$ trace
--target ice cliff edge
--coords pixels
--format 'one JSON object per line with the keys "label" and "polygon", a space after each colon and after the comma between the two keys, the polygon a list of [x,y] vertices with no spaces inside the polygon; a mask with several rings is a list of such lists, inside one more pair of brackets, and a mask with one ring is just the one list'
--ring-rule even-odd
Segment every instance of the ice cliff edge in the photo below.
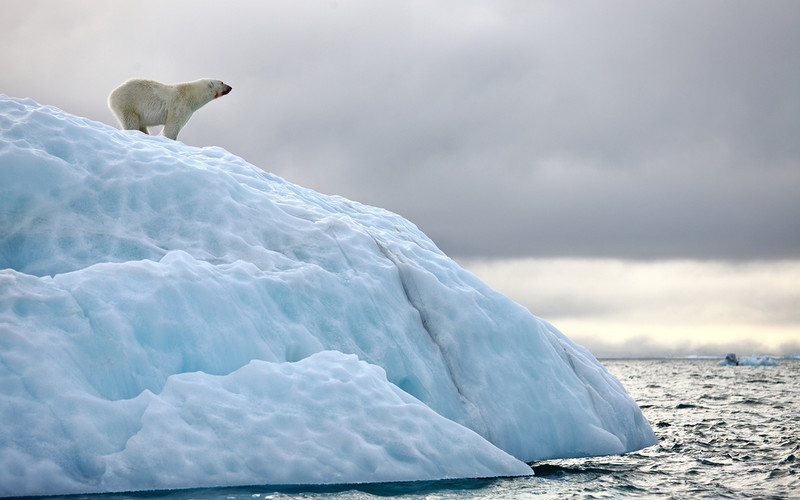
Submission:
{"label": "ice cliff edge", "polygon": [[219,148],[193,148],[176,141],[116,129],[26,100],[0,96],[0,420],[0,496],[54,494],[253,484],[343,483],[529,474],[523,460],[625,453],[656,443],[650,426],[624,388],[588,351],[458,266],[412,224],[396,214],[301,188],[251,165]]}

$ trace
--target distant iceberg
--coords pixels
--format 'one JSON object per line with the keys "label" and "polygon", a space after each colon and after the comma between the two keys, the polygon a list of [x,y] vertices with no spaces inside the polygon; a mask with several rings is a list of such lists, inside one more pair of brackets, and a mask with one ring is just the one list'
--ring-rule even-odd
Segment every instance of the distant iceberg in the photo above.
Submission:
{"label": "distant iceberg", "polygon": [[778,366],[779,362],[775,358],[774,356],[766,355],[753,355],[749,356],[746,356],[739,359],[739,364],[747,366]]}
{"label": "distant iceberg", "polygon": [[735,353],[728,353],[725,358],[718,363],[719,366],[778,366],[779,364],[774,356],[764,355],[754,355],[741,357],[737,357]]}
{"label": "distant iceberg", "polygon": [[588,351],[454,263],[411,223],[393,213],[304,189],[261,170],[219,148],[195,148],[164,138],[115,129],[26,99],[0,98],[0,496],[60,494],[255,484],[318,484],[522,475],[533,473],[523,461],[624,453],[657,443],[650,426],[624,388]]}

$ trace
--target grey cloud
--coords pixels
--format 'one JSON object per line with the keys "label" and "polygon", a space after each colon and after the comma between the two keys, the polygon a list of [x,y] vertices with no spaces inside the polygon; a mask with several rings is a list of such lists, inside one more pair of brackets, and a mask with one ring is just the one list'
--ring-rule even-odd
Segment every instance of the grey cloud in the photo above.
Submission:
{"label": "grey cloud", "polygon": [[95,2],[43,3],[32,1],[16,5],[5,19],[0,41],[14,49],[1,54],[0,92],[26,97],[114,125],[104,98],[113,87],[131,75],[178,81],[207,76],[223,79],[234,87],[233,93],[201,110],[184,129],[181,140],[193,145],[220,145],[261,167],[307,187],[391,209],[413,220],[448,253],[463,256],[609,256],[643,258],[795,258],[800,248],[800,140],[800,5],[795,2],[606,2],[598,4],[551,2],[339,2],[336,8],[326,2],[233,2],[222,9],[212,3],[150,2],[99,4]]}

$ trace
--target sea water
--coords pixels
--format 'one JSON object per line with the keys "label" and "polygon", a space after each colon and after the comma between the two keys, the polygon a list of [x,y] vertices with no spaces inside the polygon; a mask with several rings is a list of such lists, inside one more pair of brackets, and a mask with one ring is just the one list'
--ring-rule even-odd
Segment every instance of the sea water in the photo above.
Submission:
{"label": "sea water", "polygon": [[539,498],[800,498],[800,360],[780,360],[780,366],[718,366],[716,359],[672,359],[638,360],[604,360],[603,364],[619,379],[638,403],[656,431],[660,444],[628,455],[550,461],[533,463],[534,477],[419,482],[358,485],[273,487],[266,485],[246,487],[150,492],[79,497],[93,499],[143,499],[164,498],[172,500],[205,499],[241,500],[298,499],[335,499],[340,500],[386,498],[418,499]]}

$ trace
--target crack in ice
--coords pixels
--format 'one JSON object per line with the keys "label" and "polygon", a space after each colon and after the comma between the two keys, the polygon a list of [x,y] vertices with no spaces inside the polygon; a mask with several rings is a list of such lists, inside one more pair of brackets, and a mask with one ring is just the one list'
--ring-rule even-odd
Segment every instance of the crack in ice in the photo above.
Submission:
{"label": "crack in ice", "polygon": [[441,358],[449,377],[463,404],[472,410],[467,412],[479,415],[483,428],[480,433],[491,442],[493,442],[491,430],[486,417],[478,405],[468,398],[459,381],[451,361],[439,341],[436,334],[430,326],[425,309],[418,302],[415,298],[420,293],[414,293],[409,289],[414,286],[413,281],[403,269],[404,263],[401,256],[395,254],[373,234],[367,231],[384,256],[394,265],[398,272],[398,276],[404,293],[409,303],[418,313],[421,325],[435,346]]}

